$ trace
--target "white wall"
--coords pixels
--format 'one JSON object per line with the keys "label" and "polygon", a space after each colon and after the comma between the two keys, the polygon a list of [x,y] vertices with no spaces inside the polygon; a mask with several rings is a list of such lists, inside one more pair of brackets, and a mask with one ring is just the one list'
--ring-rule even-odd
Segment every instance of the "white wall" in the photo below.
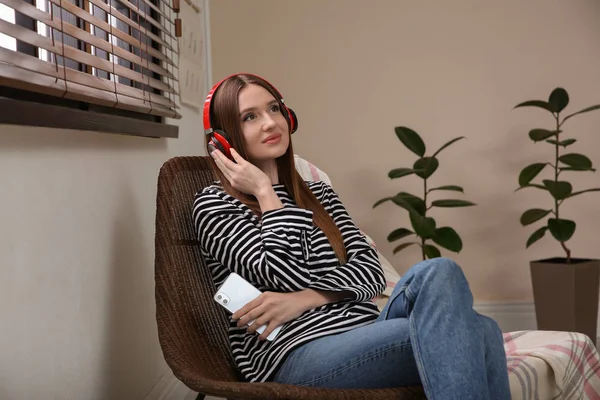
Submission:
{"label": "white wall", "polygon": [[145,399],[153,387],[168,370],[159,347],[156,329],[154,293],[154,233],[156,186],[159,167],[172,156],[204,154],[200,112],[183,107],[183,119],[173,122],[180,126],[179,139],[155,139],[96,133],[7,126],[0,126],[0,400],[60,399],[64,400]]}
{"label": "white wall", "polygon": [[[407,125],[421,133],[430,153],[454,136],[467,136],[440,155],[441,166],[430,184],[453,184],[465,187],[464,198],[478,203],[475,208],[431,210],[440,225],[453,226],[461,235],[465,246],[460,254],[443,252],[463,265],[477,302],[530,301],[532,297],[529,270],[529,260],[563,255],[559,244],[548,237],[526,251],[525,242],[534,229],[521,227],[519,217],[527,208],[551,206],[549,195],[533,190],[514,193],[519,172],[525,165],[552,157],[552,149],[546,144],[534,145],[526,135],[531,128],[551,127],[552,119],[542,112],[529,109],[511,110],[518,102],[538,98],[546,99],[553,87],[564,86],[571,95],[570,112],[600,102],[600,2],[595,0],[415,1],[383,0],[305,0],[301,1],[257,0],[251,1],[219,0],[211,2],[213,73],[215,80],[237,71],[255,72],[272,81],[299,116],[299,129],[293,138],[296,151],[326,171],[356,222],[374,239],[383,253],[401,273],[420,259],[416,247],[394,256],[386,235],[397,227],[410,226],[406,213],[390,203],[371,209],[376,200],[403,191],[420,193],[422,182],[414,177],[391,181],[386,176],[392,168],[412,166],[416,156],[405,149],[394,134],[394,126]],[[570,243],[575,257],[600,257],[597,232],[600,225],[599,193],[573,198],[563,205],[564,217],[575,219],[579,228]],[[586,154],[600,167],[600,112],[590,113],[565,125],[565,134],[580,141],[568,149]],[[599,173],[569,173],[568,178],[579,189],[600,186]]]}

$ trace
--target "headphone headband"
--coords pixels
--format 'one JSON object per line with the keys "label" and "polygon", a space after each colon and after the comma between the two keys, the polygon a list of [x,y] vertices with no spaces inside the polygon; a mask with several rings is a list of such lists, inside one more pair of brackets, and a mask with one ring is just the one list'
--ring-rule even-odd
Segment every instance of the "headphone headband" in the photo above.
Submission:
{"label": "headphone headband", "polygon": [[291,134],[297,129],[297,120],[292,110],[287,107],[281,94],[272,84],[265,79],[257,75],[248,73],[237,73],[228,76],[215,84],[209,92],[205,100],[203,110],[203,121],[204,133],[207,135],[212,134],[214,130],[211,126],[211,120],[210,115],[212,100],[215,93],[223,82],[235,76],[242,75],[249,75],[261,79],[269,84],[275,91],[279,97],[277,100],[282,104],[288,115],[289,119]]}

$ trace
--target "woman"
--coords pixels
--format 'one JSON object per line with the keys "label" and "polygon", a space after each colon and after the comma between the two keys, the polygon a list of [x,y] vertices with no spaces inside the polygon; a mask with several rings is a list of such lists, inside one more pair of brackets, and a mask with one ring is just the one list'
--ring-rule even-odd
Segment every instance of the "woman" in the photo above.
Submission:
{"label": "woman", "polygon": [[[384,291],[384,275],[376,254],[352,221],[334,190],[323,182],[304,182],[294,168],[293,147],[290,138],[298,123],[294,112],[286,106],[277,90],[262,78],[248,74],[236,74],[218,83],[209,94],[205,107],[205,132],[219,181],[196,195],[193,208],[193,217],[204,256],[218,288],[231,271],[238,273],[264,293],[231,316],[229,335],[234,358],[244,377],[251,382],[272,381],[291,384],[335,388],[382,388],[422,384],[429,399],[510,399],[508,376],[501,332],[494,321],[475,312],[471,293],[460,267],[448,259],[438,258],[416,264],[401,278],[381,315],[372,299]],[[263,340],[280,324],[283,328],[274,341]],[[255,332],[256,327],[267,324],[267,328],[260,336]]]}

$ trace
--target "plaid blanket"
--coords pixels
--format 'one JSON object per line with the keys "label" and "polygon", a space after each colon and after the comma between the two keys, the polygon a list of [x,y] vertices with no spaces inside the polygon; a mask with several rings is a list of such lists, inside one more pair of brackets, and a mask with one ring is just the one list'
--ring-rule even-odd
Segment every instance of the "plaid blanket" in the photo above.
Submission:
{"label": "plaid blanket", "polygon": [[537,331],[517,331],[504,334],[504,343],[507,355],[507,359],[512,400],[581,399],[600,400],[600,358],[595,346],[587,336],[579,333],[569,332]]}

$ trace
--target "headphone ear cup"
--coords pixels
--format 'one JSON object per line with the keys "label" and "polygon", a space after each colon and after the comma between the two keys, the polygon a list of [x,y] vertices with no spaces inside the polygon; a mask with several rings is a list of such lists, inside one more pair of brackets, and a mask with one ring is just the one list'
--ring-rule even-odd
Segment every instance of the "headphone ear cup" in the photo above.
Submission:
{"label": "headphone ear cup", "polygon": [[287,108],[288,114],[290,122],[291,133],[294,133],[298,128],[298,120],[296,115],[294,111],[290,108],[285,107]]}
{"label": "headphone ear cup", "polygon": [[227,134],[221,130],[216,130],[212,133],[212,137],[210,142],[227,157],[230,159],[234,159],[231,155],[230,149],[233,148],[229,142]]}

